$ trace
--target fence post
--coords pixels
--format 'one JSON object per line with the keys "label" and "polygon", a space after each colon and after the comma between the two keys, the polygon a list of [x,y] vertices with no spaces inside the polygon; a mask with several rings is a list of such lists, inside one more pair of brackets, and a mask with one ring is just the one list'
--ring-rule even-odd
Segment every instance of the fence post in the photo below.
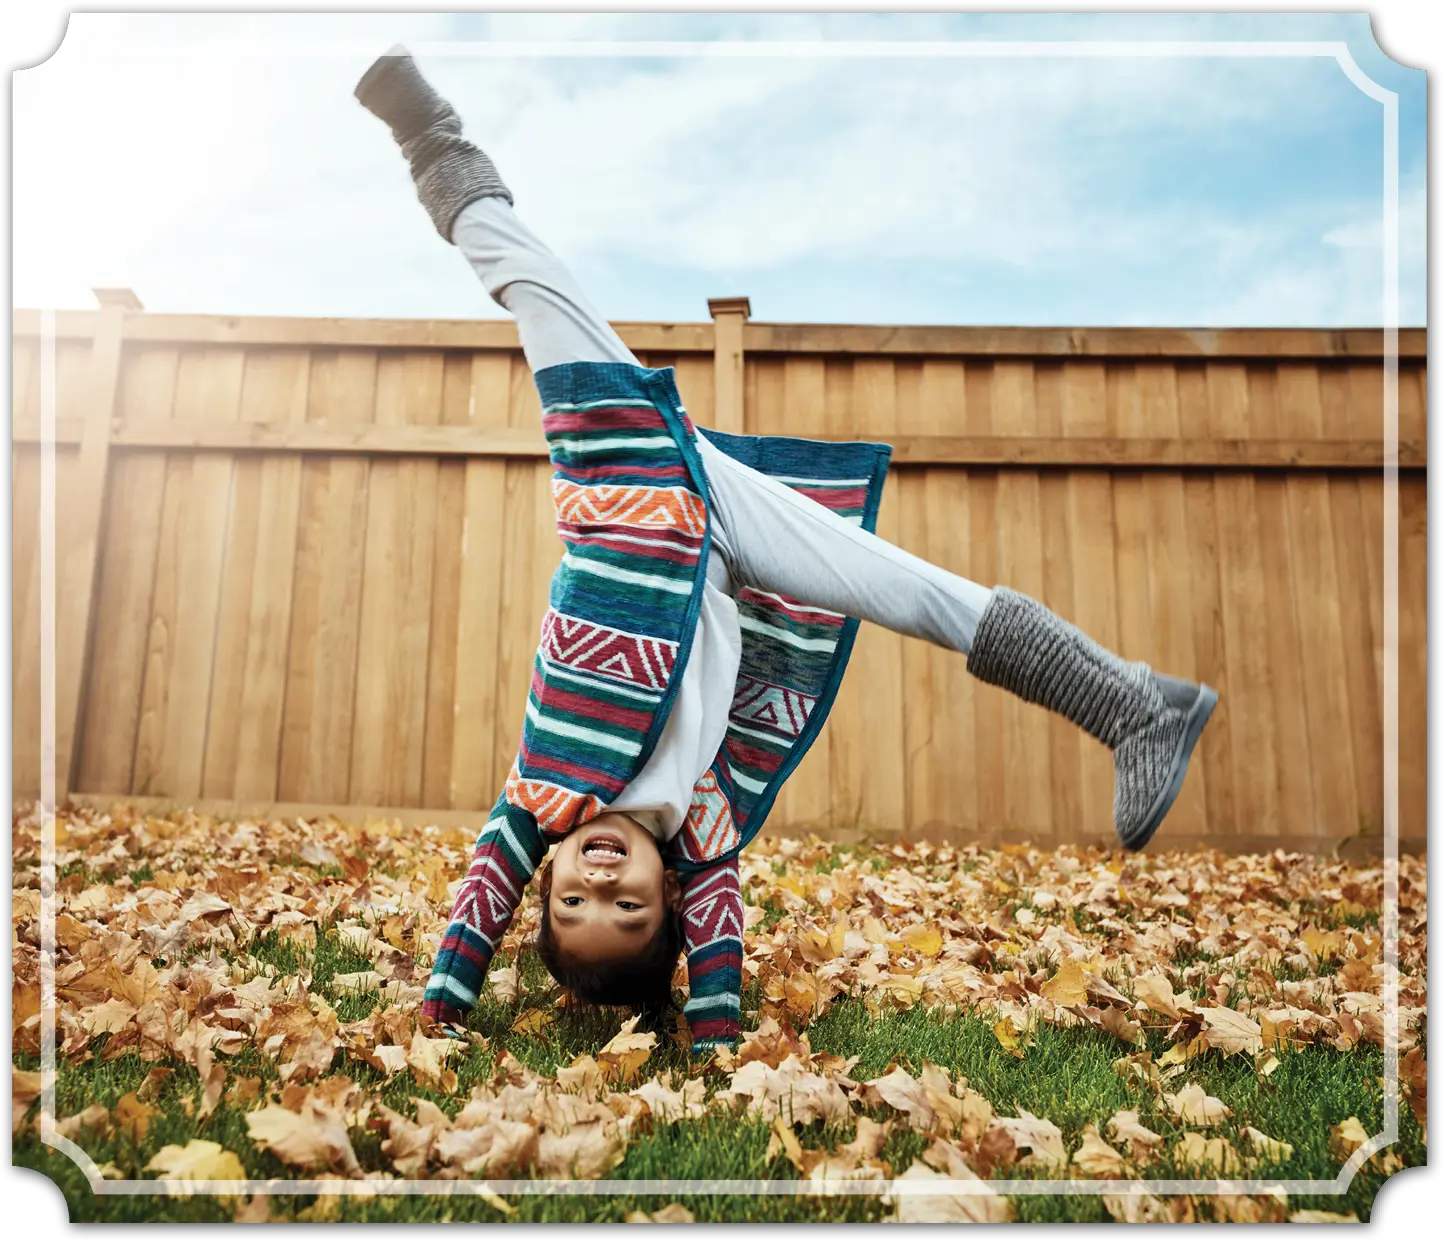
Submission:
{"label": "fence post", "polygon": [[56,650],[56,796],[62,800],[73,788],[80,710],[93,634],[100,528],[105,509],[110,450],[122,355],[125,324],[129,313],[144,309],[134,291],[124,288],[97,288],[92,290],[101,306],[87,374],[80,444],[73,490],[68,493],[58,532]]}
{"label": "fence post", "polygon": [[742,435],[745,431],[745,392],[743,331],[750,314],[750,300],[745,297],[708,299],[709,311],[715,322],[714,335],[714,372],[715,406],[713,424],[717,430]]}

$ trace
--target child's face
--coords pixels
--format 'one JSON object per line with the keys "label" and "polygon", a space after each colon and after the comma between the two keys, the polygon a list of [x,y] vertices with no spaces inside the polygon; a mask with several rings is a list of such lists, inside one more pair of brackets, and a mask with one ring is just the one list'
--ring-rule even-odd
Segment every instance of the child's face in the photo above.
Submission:
{"label": "child's face", "polygon": [[608,814],[569,834],[558,847],[551,863],[549,910],[553,939],[566,955],[587,965],[614,961],[641,951],[657,932],[667,911],[680,906],[680,888],[675,872],[666,870],[655,838],[627,815]]}

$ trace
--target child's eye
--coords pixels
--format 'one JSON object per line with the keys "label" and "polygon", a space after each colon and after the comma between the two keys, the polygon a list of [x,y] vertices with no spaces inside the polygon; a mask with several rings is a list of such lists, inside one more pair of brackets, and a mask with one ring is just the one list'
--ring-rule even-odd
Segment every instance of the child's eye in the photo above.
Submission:
{"label": "child's eye", "polygon": [[582,904],[582,898],[575,896],[562,897],[562,903],[566,906],[570,907]]}
{"label": "child's eye", "polygon": [[635,910],[641,908],[641,906],[633,902],[627,901],[618,901],[617,904],[622,909],[629,911]]}

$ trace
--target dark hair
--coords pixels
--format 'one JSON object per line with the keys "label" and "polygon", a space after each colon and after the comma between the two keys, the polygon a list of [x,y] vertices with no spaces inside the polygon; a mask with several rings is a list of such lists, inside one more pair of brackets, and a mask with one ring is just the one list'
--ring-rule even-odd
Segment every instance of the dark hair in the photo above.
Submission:
{"label": "dark hair", "polygon": [[551,866],[548,862],[541,875],[541,916],[536,949],[548,972],[559,985],[591,1004],[628,1007],[652,1021],[663,1017],[673,1009],[672,979],[685,942],[680,910],[665,909],[657,932],[637,953],[619,961],[597,964],[580,962],[567,954],[556,941],[550,917]]}

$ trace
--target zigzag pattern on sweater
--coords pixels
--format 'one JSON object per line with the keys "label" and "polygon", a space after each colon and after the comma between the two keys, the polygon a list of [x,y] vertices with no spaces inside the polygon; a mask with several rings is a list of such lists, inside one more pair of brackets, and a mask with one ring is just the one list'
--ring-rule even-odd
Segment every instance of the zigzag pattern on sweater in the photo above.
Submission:
{"label": "zigzag pattern on sweater", "polygon": [[734,1042],[739,1034],[743,944],[743,902],[736,856],[685,878],[683,888],[683,923],[690,995],[683,1011],[692,1034],[694,1053],[724,1043]]}

